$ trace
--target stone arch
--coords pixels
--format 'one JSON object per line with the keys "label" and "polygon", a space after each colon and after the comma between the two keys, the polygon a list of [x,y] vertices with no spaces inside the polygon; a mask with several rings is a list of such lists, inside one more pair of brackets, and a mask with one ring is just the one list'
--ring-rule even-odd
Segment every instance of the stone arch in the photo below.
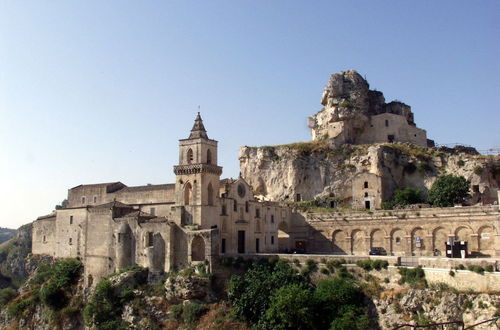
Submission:
{"label": "stone arch", "polygon": [[366,235],[363,231],[359,229],[356,229],[351,232],[351,242],[352,254],[358,255],[362,255],[367,254],[367,250],[365,242]]}
{"label": "stone arch", "polygon": [[281,221],[278,225],[278,247],[279,251],[285,251],[290,249],[291,248],[290,244],[290,237],[289,232],[288,225],[285,221]]}
{"label": "stone arch", "polygon": [[192,149],[190,148],[189,148],[186,154],[186,159],[188,164],[190,164],[194,162],[194,154]]}
{"label": "stone arch", "polygon": [[420,256],[425,255],[425,253],[429,249],[427,239],[424,229],[421,227],[415,227],[411,232],[411,251],[413,255]]}
{"label": "stone arch", "polygon": [[214,204],[214,191],[211,183],[209,183],[207,189],[208,204],[209,206],[213,206]]}
{"label": "stone arch", "polygon": [[470,241],[470,235],[473,234],[473,231],[470,227],[463,225],[458,227],[457,227],[454,233],[456,242],[457,241]]}
{"label": "stone arch", "polygon": [[445,256],[446,254],[446,244],[448,241],[448,234],[446,230],[442,227],[440,226],[436,228],[435,228],[432,233],[433,244],[434,254],[437,255]]}
{"label": "stone arch", "polygon": [[495,253],[495,231],[493,227],[489,225],[486,225],[479,228],[478,233],[478,250],[481,254],[488,255],[494,255]]}
{"label": "stone arch", "polygon": [[391,232],[391,254],[393,255],[400,256],[404,255],[407,250],[407,243],[406,234],[402,229],[398,228],[394,228]]}
{"label": "stone arch", "polygon": [[387,251],[386,241],[385,238],[386,234],[385,233],[382,229],[376,228],[371,231],[370,236],[370,248],[376,247],[380,247]]}
{"label": "stone arch", "polygon": [[191,246],[191,260],[194,261],[204,261],[205,259],[205,242],[202,236],[197,235],[192,239]]}
{"label": "stone arch", "polygon": [[193,200],[192,186],[189,181],[185,186],[184,189],[184,204],[187,205],[191,205]]}
{"label": "stone arch", "polygon": [[206,160],[207,158],[207,164],[212,164],[212,154],[210,149],[207,149],[207,155]]}
{"label": "stone arch", "polygon": [[333,252],[335,253],[348,254],[349,252],[349,248],[347,238],[347,236],[345,232],[341,230],[337,230],[332,233]]}

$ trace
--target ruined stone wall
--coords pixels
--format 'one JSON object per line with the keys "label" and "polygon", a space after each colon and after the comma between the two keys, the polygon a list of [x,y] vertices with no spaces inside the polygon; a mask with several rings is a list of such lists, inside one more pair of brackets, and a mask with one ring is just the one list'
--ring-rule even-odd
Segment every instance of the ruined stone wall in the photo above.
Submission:
{"label": "ruined stone wall", "polygon": [[425,130],[416,127],[408,124],[407,120],[404,116],[388,113],[384,113],[382,114],[376,115],[369,117],[369,122],[365,127],[363,131],[356,140],[358,144],[365,144],[391,142],[390,139],[391,135],[394,142],[412,143],[421,146],[427,146],[427,135]]}

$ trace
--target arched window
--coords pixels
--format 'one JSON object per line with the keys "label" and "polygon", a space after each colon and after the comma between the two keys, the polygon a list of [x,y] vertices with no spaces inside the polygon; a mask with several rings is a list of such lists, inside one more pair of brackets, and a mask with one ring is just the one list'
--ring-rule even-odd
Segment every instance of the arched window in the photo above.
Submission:
{"label": "arched window", "polygon": [[208,204],[209,206],[213,206],[214,203],[213,198],[213,193],[214,195],[213,189],[211,184],[210,182],[207,189],[208,199]]}
{"label": "arched window", "polygon": [[193,150],[190,148],[187,152],[187,161],[190,165],[192,163],[194,159]]}
{"label": "arched window", "polygon": [[192,200],[192,187],[190,183],[189,182],[185,185],[184,192],[184,204],[186,205],[190,205]]}
{"label": "arched window", "polygon": [[211,164],[212,162],[212,155],[210,149],[208,149],[207,152],[207,164]]}

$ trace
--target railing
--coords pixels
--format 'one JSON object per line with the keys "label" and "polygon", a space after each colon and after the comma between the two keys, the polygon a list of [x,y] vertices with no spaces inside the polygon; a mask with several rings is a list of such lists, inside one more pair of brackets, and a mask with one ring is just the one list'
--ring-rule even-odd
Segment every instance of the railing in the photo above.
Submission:
{"label": "railing", "polygon": [[422,328],[445,329],[445,325],[456,325],[460,326],[462,330],[471,329],[475,328],[477,326],[488,323],[493,326],[496,326],[496,329],[500,329],[500,325],[498,322],[500,319],[500,317],[495,317],[495,318],[484,320],[480,322],[466,327],[463,321],[453,321],[437,323],[427,324],[423,325],[413,324],[402,324],[392,329],[394,330],[401,329],[405,327],[409,327],[413,329]]}

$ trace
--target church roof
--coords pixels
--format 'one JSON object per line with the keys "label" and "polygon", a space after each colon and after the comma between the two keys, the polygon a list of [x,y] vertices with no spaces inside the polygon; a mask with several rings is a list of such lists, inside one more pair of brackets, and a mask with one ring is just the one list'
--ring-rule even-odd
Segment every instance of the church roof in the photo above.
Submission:
{"label": "church roof", "polygon": [[208,139],[208,136],[205,128],[203,124],[203,121],[199,112],[198,112],[197,116],[190,134],[189,139],[201,138]]}

